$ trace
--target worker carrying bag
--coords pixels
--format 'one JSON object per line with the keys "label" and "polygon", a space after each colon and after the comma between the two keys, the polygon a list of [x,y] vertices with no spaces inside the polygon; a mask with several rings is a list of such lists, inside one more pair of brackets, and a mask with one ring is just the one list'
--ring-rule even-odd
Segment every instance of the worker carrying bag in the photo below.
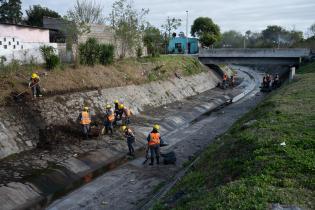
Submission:
{"label": "worker carrying bag", "polygon": [[163,163],[166,165],[171,164],[175,164],[176,162],[176,155],[174,151],[172,151],[170,152],[165,154],[161,154],[161,155],[163,158]]}

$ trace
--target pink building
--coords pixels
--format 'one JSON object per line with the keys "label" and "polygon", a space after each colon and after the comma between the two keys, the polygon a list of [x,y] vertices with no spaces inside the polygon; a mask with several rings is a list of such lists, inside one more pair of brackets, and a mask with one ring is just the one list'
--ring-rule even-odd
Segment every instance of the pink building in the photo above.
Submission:
{"label": "pink building", "polygon": [[49,43],[49,29],[47,29],[36,27],[20,25],[8,24],[2,24],[1,22],[0,27],[0,37],[4,38],[5,37],[14,37],[18,39],[22,42],[31,43]]}
{"label": "pink building", "polygon": [[49,29],[42,28],[30,26],[20,25],[1,23],[0,26],[0,58],[6,62],[4,63],[9,63],[13,60],[21,61],[19,62],[24,63],[30,63],[28,62],[37,63],[43,63],[43,58],[40,51],[40,47],[44,45],[53,46],[56,50],[58,45],[54,43],[50,43]]}

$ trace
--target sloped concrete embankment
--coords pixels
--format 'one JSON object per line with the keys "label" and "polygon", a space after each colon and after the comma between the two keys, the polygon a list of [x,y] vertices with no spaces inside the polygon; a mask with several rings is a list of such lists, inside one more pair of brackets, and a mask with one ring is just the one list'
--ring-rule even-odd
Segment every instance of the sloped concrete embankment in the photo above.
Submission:
{"label": "sloped concrete embankment", "polygon": [[133,85],[129,86],[86,92],[69,94],[47,98],[34,102],[28,102],[18,106],[4,107],[0,108],[0,158],[26,150],[34,149],[40,139],[39,130],[50,127],[64,126],[66,129],[75,124],[76,119],[83,105],[87,105],[91,107],[91,111],[92,115],[100,115],[104,109],[105,103],[111,103],[116,99],[122,100],[136,114],[148,107],[156,107],[192,96],[213,88],[218,83],[219,79],[217,75],[211,71],[180,79],[176,78],[165,81],[154,82],[138,86]]}
{"label": "sloped concrete embankment", "polygon": [[[122,158],[118,151],[113,151],[103,148],[75,158],[70,158],[59,164],[59,167],[49,171],[46,173],[28,180],[23,183],[11,183],[0,188],[1,195],[6,195],[0,197],[4,209],[25,208],[40,208],[62,193],[66,192],[76,187],[95,176],[115,166]],[[152,122],[158,120],[162,126],[162,132],[167,133],[193,121],[203,114],[210,111],[215,108],[226,103],[227,101],[231,101],[235,96],[240,94],[243,90],[237,88],[231,92],[227,91],[225,95],[219,90],[211,90],[202,94],[193,97],[189,99],[159,108],[158,110],[154,109],[136,117],[134,129],[139,133],[146,134],[150,129]],[[137,148],[139,151],[144,145],[144,141],[139,139],[140,143]],[[155,112],[155,118],[150,117],[152,113],[150,112]],[[137,118],[144,123],[137,123]],[[19,199],[15,199],[18,195]],[[246,77],[245,73],[243,76]]]}

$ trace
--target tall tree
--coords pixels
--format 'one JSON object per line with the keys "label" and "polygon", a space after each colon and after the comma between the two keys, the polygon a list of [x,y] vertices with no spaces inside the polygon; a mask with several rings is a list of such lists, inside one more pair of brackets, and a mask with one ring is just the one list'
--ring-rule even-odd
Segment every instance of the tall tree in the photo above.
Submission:
{"label": "tall tree", "polygon": [[68,11],[67,13],[67,17],[72,20],[73,20],[78,23],[82,23],[89,24],[97,23],[101,24],[105,22],[105,18],[103,15],[103,4],[99,3],[94,0],[76,0],[76,3],[73,9]]}
{"label": "tall tree", "polygon": [[191,35],[195,37],[198,36],[201,44],[205,47],[209,47],[213,45],[215,42],[219,41],[221,37],[220,30],[219,26],[214,23],[211,18],[205,17],[198,17],[194,22],[191,29]]}
{"label": "tall tree", "polygon": [[118,0],[113,3],[112,7],[112,11],[109,17],[110,23],[112,27],[115,32],[115,40],[119,43],[115,44],[120,47],[120,56],[125,57],[128,52],[133,52],[136,46],[140,46],[141,39],[142,33],[145,27],[145,22],[144,17],[148,14],[149,10],[147,9],[142,9],[139,11],[134,8],[133,1],[123,0]]}
{"label": "tall tree", "polygon": [[274,25],[270,26],[266,26],[268,27],[264,30],[262,32],[263,43],[264,47],[290,47],[303,39],[303,33],[295,30],[289,31],[280,26]]}
{"label": "tall tree", "polygon": [[221,40],[215,45],[218,47],[224,47],[237,48],[241,48],[243,45],[243,35],[239,32],[232,30],[223,32]]}
{"label": "tall tree", "polygon": [[61,18],[61,16],[56,12],[45,7],[41,7],[40,5],[33,5],[27,10],[26,11],[27,16],[26,23],[33,26],[43,27],[43,16],[56,18]]}
{"label": "tall tree", "polygon": [[315,37],[315,23],[311,25],[308,30],[310,35],[310,37]]}
{"label": "tall tree", "polygon": [[166,22],[165,20],[165,24],[161,25],[161,27],[167,34],[169,39],[171,36],[172,31],[174,31],[178,29],[181,25],[182,20],[174,17],[170,18],[172,17],[167,17]]}
{"label": "tall tree", "polygon": [[22,20],[22,15],[23,15],[21,11],[21,1],[19,0],[11,0],[7,1],[5,0],[1,0],[0,3],[1,3],[0,8],[0,22],[3,22],[17,24],[21,22]]}
{"label": "tall tree", "polygon": [[143,40],[144,45],[147,47],[148,53],[149,54],[152,56],[157,56],[161,48],[163,41],[163,37],[159,29],[149,25],[146,28],[144,31]]}

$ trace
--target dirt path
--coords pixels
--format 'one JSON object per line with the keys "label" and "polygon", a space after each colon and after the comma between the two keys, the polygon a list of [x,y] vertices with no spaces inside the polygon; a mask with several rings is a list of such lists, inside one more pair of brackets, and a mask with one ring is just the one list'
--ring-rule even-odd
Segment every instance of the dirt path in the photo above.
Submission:
{"label": "dirt path", "polygon": [[145,206],[157,192],[173,180],[174,176],[183,168],[183,164],[192,159],[202,151],[214,138],[223,133],[238,119],[255,106],[263,99],[263,95],[259,93],[259,83],[260,75],[246,68],[241,69],[250,73],[254,78],[255,89],[244,98],[237,102],[224,108],[208,114],[191,124],[183,126],[182,128],[163,137],[171,143],[171,147],[163,149],[163,152],[173,150],[177,153],[177,165],[164,165],[154,166],[142,165],[144,158],[138,158],[123,165],[115,170],[108,172],[91,182],[60,199],[51,204],[47,209],[55,210],[70,209],[136,209],[147,208],[151,205]]}

